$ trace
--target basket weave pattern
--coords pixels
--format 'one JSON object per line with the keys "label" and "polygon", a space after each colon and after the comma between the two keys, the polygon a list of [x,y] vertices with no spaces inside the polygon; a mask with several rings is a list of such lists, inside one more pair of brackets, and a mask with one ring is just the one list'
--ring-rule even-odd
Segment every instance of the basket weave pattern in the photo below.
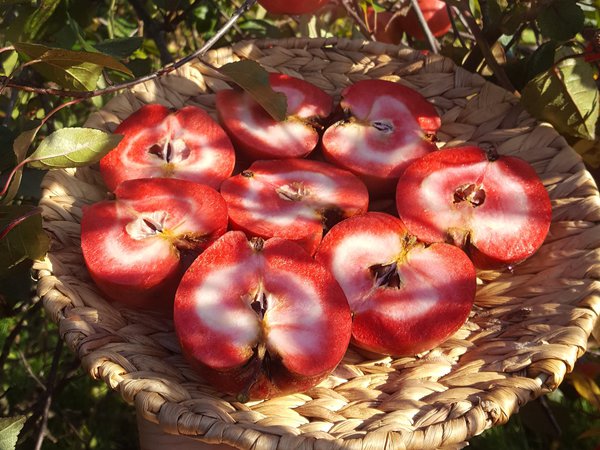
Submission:
{"label": "basket weave pattern", "polygon": [[[138,413],[167,432],[248,449],[390,449],[455,447],[486,429],[503,423],[527,401],[556,388],[584,350],[600,311],[600,199],[596,185],[577,155],[551,126],[539,124],[526,113],[513,95],[439,56],[426,56],[407,48],[339,39],[297,39],[241,43],[211,52],[203,59],[214,67],[242,58],[257,60],[263,67],[305,79],[338,97],[341,89],[358,80],[385,77],[416,89],[437,107],[442,117],[440,146],[493,143],[501,154],[516,155],[532,163],[550,193],[553,207],[553,222],[546,242],[534,257],[510,271],[480,271],[476,304],[468,321],[447,343],[419,357],[367,359],[351,349],[333,375],[309,392],[242,405],[204,385],[182,358],[171,321],[152,313],[133,311],[105,301],[89,279],[80,251],[80,221],[83,206],[106,198],[106,190],[96,168],[53,171],[44,178],[42,202],[45,228],[53,242],[46,260],[35,264],[39,274],[39,293],[49,314],[59,325],[60,333],[93,378],[101,379],[137,407]],[[138,87],[110,101],[104,109],[90,116],[87,126],[110,130],[144,103],[158,102],[177,109],[186,104],[200,105],[214,115],[215,91],[229,87],[220,75],[205,64],[197,63],[180,68],[175,74]]]}

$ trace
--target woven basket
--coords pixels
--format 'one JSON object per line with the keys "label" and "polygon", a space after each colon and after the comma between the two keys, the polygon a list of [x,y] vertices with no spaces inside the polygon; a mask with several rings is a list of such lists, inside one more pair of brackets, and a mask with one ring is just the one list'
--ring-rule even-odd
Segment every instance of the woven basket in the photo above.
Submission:
{"label": "woven basket", "polygon": [[[438,135],[442,146],[484,143],[494,143],[502,154],[516,155],[531,162],[540,175],[553,201],[553,222],[545,244],[534,257],[510,271],[480,271],[476,304],[468,321],[449,341],[425,354],[414,357],[369,360],[350,349],[336,371],[321,384],[305,393],[241,405],[204,384],[182,359],[171,321],[151,313],[129,310],[105,301],[90,281],[80,252],[81,207],[106,198],[106,190],[96,168],[52,171],[44,178],[42,203],[45,227],[53,242],[46,260],[35,265],[39,273],[39,293],[50,316],[59,324],[61,336],[80,357],[83,366],[94,378],[103,380],[137,408],[139,414],[168,433],[192,436],[204,442],[223,443],[246,449],[388,449],[457,447],[486,429],[506,422],[523,404],[556,388],[584,351],[600,310],[600,199],[596,185],[577,155],[551,126],[538,123],[527,114],[513,95],[439,56],[425,56],[411,49],[376,43],[333,39],[297,39],[241,43],[211,52],[203,59],[214,67],[243,58],[253,59],[268,69],[305,79],[338,97],[342,88],[361,79],[386,77],[417,89],[440,110],[443,125]],[[112,131],[118,123],[145,103],[156,102],[177,108],[187,104],[199,105],[214,114],[215,91],[228,87],[221,76],[204,63],[191,64],[158,81],[141,85],[110,101],[104,109],[92,115],[86,125]]]}

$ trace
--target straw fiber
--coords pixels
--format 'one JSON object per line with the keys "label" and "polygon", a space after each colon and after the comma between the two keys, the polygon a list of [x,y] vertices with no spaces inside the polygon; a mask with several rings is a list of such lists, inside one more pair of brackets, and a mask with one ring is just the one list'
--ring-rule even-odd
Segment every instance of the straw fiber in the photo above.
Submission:
{"label": "straw fiber", "polygon": [[505,423],[523,404],[556,388],[584,350],[600,311],[600,199],[596,185],[577,155],[551,126],[538,123],[526,113],[513,95],[439,56],[426,56],[411,49],[370,42],[330,39],[297,39],[273,41],[244,42],[208,53],[203,62],[186,65],[174,74],[135,88],[111,100],[104,109],[90,116],[87,126],[110,130],[144,103],[157,102],[176,108],[189,104],[202,106],[214,115],[215,91],[229,86],[213,68],[244,57],[257,61],[268,70],[306,79],[338,97],[344,87],[363,78],[392,79],[418,90],[438,108],[443,121],[438,146],[469,144],[495,145],[501,154],[516,155],[533,163],[551,196],[554,218],[546,243],[534,257],[509,271],[479,271],[476,304],[467,323],[449,340],[436,349],[415,357],[369,359],[350,349],[342,363],[330,377],[309,392],[242,405],[204,385],[182,358],[171,321],[151,313],[134,311],[106,302],[91,283],[81,256],[79,226],[83,206],[105,198],[107,193],[96,168],[51,171],[43,181],[44,225],[53,242],[46,260],[38,263],[40,296],[68,346],[80,356],[83,367],[96,379],[101,379],[137,407],[138,413],[168,433],[191,436],[208,443],[223,443],[245,449],[375,449],[458,448],[485,429]]}

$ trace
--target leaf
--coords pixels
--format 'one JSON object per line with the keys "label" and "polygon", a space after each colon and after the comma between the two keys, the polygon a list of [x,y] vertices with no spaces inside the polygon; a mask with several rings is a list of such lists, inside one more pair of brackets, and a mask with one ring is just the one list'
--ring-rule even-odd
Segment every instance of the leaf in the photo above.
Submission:
{"label": "leaf", "polygon": [[537,18],[538,25],[543,36],[559,41],[564,41],[568,40],[583,29],[585,17],[584,13],[580,6],[573,0],[556,0],[542,8]]}
{"label": "leaf", "polygon": [[67,89],[86,90],[94,89],[103,68],[116,70],[132,76],[131,71],[124,65],[112,57],[101,53],[83,52],[47,47],[42,45],[25,43],[14,43],[15,48],[26,61],[40,60],[31,66],[48,80],[53,81]]}
{"label": "leaf", "polygon": [[[590,167],[594,169],[600,169],[600,142],[582,139],[573,144],[574,150],[581,155],[585,163]],[[600,343],[600,321],[598,321],[597,326],[592,333],[595,339]]]}
{"label": "leaf", "polygon": [[26,418],[25,416],[16,416],[14,417],[0,418],[0,450],[15,450],[18,436],[25,422]]}
{"label": "leaf", "polygon": [[537,75],[551,68],[554,63],[555,55],[558,45],[556,41],[548,41],[539,46],[527,60],[526,66],[526,81],[529,81]]}
{"label": "leaf", "polygon": [[8,169],[13,167],[17,164],[16,157],[13,151],[11,151],[15,137],[12,131],[7,127],[3,125],[0,125],[0,173]]}
{"label": "leaf", "polygon": [[26,20],[24,29],[31,40],[34,40],[42,27],[54,13],[61,0],[42,0],[37,2],[37,6],[33,13]]}
{"label": "leaf", "polygon": [[43,140],[33,154],[27,159],[30,167],[42,169],[78,167],[96,163],[119,143],[122,138],[121,135],[110,134],[102,131],[90,128],[64,128],[54,132]]}
{"label": "leaf", "polygon": [[595,407],[596,409],[600,411],[600,388],[592,378],[584,374],[578,372],[569,373],[569,379],[578,393],[582,397]]}
{"label": "leaf", "polygon": [[287,99],[285,95],[274,91],[270,86],[268,79],[268,72],[254,61],[246,60],[225,64],[218,70],[223,74],[227,76],[234,82],[247,92],[277,121],[283,121],[287,115]]}
{"label": "leaf", "polygon": [[2,56],[2,61],[1,65],[2,69],[2,74],[9,77],[17,66],[18,62],[18,53],[15,51],[8,51],[6,57]]}
{"label": "leaf", "polygon": [[[25,158],[30,147],[42,125],[41,125],[39,121],[35,121],[33,127],[17,136],[12,143],[13,155],[15,161],[15,165],[21,163]],[[23,169],[19,168],[15,173],[6,193],[1,199],[0,204],[8,204],[14,199],[19,189],[21,182]],[[5,179],[0,184],[0,189],[4,187]]]}
{"label": "leaf", "polygon": [[26,259],[30,259],[34,260],[43,258],[49,247],[49,238],[43,230],[42,225],[41,208],[27,205],[12,205],[10,206],[0,206],[0,268],[11,268],[15,266]]}
{"label": "leaf", "polygon": [[[536,77],[527,84],[523,91],[521,101],[528,111],[538,119],[550,122],[559,132],[591,140],[595,140],[595,130],[600,111],[599,100],[599,92],[595,84],[595,69],[581,58],[569,58],[560,62]],[[556,58],[560,60],[567,56],[576,54],[573,50],[567,47],[562,47],[556,54]]]}
{"label": "leaf", "polygon": [[123,59],[128,57],[141,46],[144,38],[135,36],[137,37],[124,38],[120,38],[103,41],[93,45],[97,50],[103,53],[119,59]]}

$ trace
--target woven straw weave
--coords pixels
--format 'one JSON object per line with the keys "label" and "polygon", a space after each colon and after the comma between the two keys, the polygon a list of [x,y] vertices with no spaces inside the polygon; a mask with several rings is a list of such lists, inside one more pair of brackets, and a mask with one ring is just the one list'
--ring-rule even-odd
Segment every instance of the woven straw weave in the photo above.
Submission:
{"label": "woven straw weave", "polygon": [[[531,162],[540,175],[553,201],[553,222],[546,243],[534,257],[510,271],[480,271],[476,304],[467,323],[444,345],[418,357],[367,359],[351,349],[333,375],[308,392],[259,402],[240,404],[204,385],[182,358],[171,321],[150,313],[129,310],[106,302],[91,283],[81,256],[79,235],[82,206],[106,198],[106,190],[95,168],[49,172],[42,185],[45,228],[52,238],[52,247],[45,261],[38,263],[40,296],[65,341],[80,357],[84,368],[137,406],[138,413],[168,433],[193,436],[205,442],[224,443],[243,449],[389,449],[457,447],[486,429],[506,422],[523,404],[556,388],[584,351],[600,310],[600,199],[596,185],[577,155],[554,129],[531,118],[511,94],[439,56],[425,56],[408,48],[338,39],[293,40],[246,42],[210,52],[204,59],[214,67],[242,58],[254,59],[267,69],[306,79],[338,97],[343,87],[362,79],[386,77],[417,89],[440,110],[443,125],[439,134],[440,146],[455,146],[468,143],[493,143],[501,154],[516,155]],[[177,108],[187,104],[201,105],[214,115],[214,91],[228,87],[223,78],[206,64],[185,65],[175,74],[138,87],[110,101],[104,109],[90,116],[87,126],[110,130],[144,103],[157,102]]]}

